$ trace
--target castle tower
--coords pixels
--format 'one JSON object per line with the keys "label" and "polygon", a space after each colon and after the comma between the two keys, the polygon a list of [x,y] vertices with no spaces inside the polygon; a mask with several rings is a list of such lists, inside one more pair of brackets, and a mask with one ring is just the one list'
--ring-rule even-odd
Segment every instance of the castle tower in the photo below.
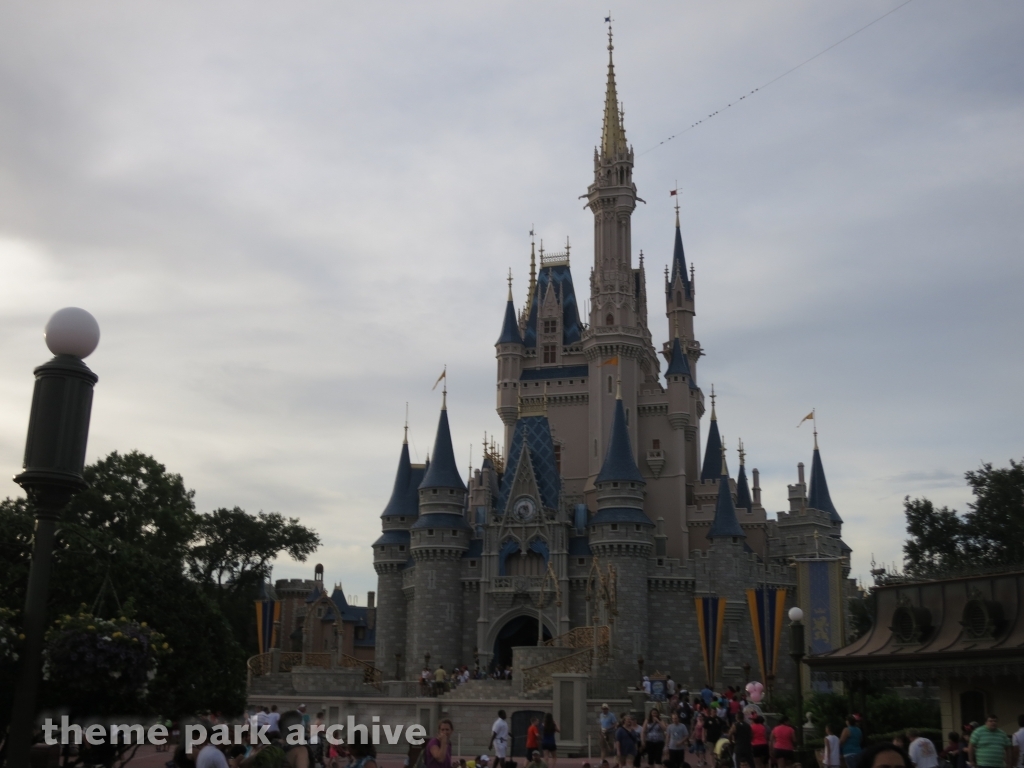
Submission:
{"label": "castle tower", "polygon": [[712,405],[710,423],[705,452],[700,478],[701,483],[707,481],[712,482],[720,480],[724,459],[723,448],[720,436],[715,405],[715,396],[713,386],[711,395]]}
{"label": "castle tower", "polygon": [[378,575],[378,602],[374,664],[388,678],[394,675],[397,667],[400,677],[404,668],[415,674],[418,666],[407,666],[407,610],[403,587],[403,572],[410,560],[410,529],[418,515],[417,489],[426,469],[423,465],[414,465],[410,462],[407,424],[392,494],[382,516],[382,535],[373,545],[375,570]]}
{"label": "castle tower", "polygon": [[814,434],[814,447],[810,480],[807,501],[807,507],[829,513],[830,521],[834,528],[833,536],[837,537],[841,536],[842,519],[839,515],[831,499],[817,441],[817,430]]}
{"label": "castle tower", "polygon": [[736,508],[744,510],[749,513],[752,512],[754,502],[752,498],[746,475],[745,464],[745,451],[744,451],[742,440],[739,443],[739,456],[740,462],[736,485]]}
{"label": "castle tower", "polygon": [[635,669],[637,657],[647,654],[648,640],[647,561],[653,550],[655,525],[644,512],[645,481],[635,463],[628,433],[621,389],[617,394],[609,446],[600,471],[595,481],[598,510],[589,521],[590,547],[595,556],[615,569],[618,613],[614,620],[612,644],[613,648],[613,665],[618,674],[628,675]]}
{"label": "castle tower", "polygon": [[496,410],[505,427],[505,439],[503,444],[507,450],[518,414],[519,382],[522,371],[525,349],[514,307],[510,274],[508,298],[501,333],[495,345],[497,361],[497,399]]}
{"label": "castle tower", "polygon": [[665,282],[666,313],[670,329],[677,329],[684,341],[694,339],[694,318],[695,314],[694,289],[690,275],[688,274],[680,228],[679,207],[677,202],[676,210],[674,246],[670,273]]}
{"label": "castle tower", "polygon": [[419,517],[410,529],[410,548],[414,562],[414,594],[413,609],[410,617],[413,641],[412,658],[406,666],[407,670],[418,669],[429,652],[431,668],[443,665],[448,670],[462,658],[462,594],[460,574],[460,559],[469,546],[473,530],[465,520],[466,486],[456,465],[449,426],[445,392],[431,461],[419,486]]}

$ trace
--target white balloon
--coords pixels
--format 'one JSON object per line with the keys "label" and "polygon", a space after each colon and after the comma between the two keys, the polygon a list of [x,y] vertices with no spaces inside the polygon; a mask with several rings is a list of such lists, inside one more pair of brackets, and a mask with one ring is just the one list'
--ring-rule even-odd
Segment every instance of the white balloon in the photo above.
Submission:
{"label": "white balloon", "polygon": [[80,359],[88,356],[97,348],[100,337],[100,330],[96,319],[86,310],[75,307],[68,307],[59,310],[52,315],[44,328],[44,337],[48,348],[55,355],[71,355]]}

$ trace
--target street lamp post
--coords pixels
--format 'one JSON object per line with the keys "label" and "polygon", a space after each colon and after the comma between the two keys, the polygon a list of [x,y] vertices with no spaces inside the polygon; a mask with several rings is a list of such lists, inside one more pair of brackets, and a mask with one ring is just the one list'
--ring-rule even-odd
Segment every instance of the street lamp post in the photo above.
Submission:
{"label": "street lamp post", "polygon": [[36,522],[23,618],[24,650],[9,729],[8,765],[12,768],[29,768],[41,666],[54,536],[59,515],[72,496],[86,487],[83,474],[94,385],[99,379],[83,361],[97,346],[100,334],[98,325],[91,314],[79,308],[65,308],[55,313],[47,323],[44,333],[46,344],[55,357],[34,370],[35,381],[23,467],[24,471],[13,479],[24,489],[35,512]]}
{"label": "street lamp post", "polygon": [[788,615],[791,621],[790,654],[795,663],[796,671],[796,686],[797,720],[794,727],[798,746],[803,746],[803,730],[802,726],[803,716],[802,671],[802,661],[805,649],[805,640],[803,619],[804,615],[802,610],[798,607],[794,607],[789,610]]}

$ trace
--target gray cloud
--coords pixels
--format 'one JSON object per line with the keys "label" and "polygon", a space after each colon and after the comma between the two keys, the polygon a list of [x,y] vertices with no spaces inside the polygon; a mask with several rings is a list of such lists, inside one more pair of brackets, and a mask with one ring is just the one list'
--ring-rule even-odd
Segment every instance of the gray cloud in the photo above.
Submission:
{"label": "gray cloud", "polygon": [[[429,389],[444,363],[449,364],[451,419],[459,462],[500,424],[493,410],[494,351],[509,265],[522,301],[531,223],[550,245],[572,237],[577,290],[585,295],[592,223],[576,197],[586,189],[599,125],[606,59],[600,11],[585,3],[355,5],[240,3],[149,5],[109,2],[50,10],[24,2],[0,6],[0,457],[13,475],[20,460],[34,365],[46,358],[38,333],[50,311],[69,303],[88,307],[100,319],[104,339],[90,363],[100,375],[89,457],[135,448],[152,453],[195,487],[201,508],[236,504],[294,514],[323,532],[326,574],[353,592],[373,588],[370,550],[397,461],[405,401],[410,402],[412,440],[420,459],[431,448],[439,397]],[[959,475],[980,463],[1020,456],[1021,307],[1024,165],[1020,5],[912,4],[774,85],[637,161],[636,180],[647,203],[634,215],[634,247],[645,251],[656,344],[669,335],[656,306],[672,236],[669,190],[680,184],[685,247],[697,270],[697,334],[705,348],[700,383],[717,385],[722,428],[731,443],[743,436],[771,509],[783,509],[796,462],[810,460],[810,434],[795,421],[816,406],[830,486],[862,575],[872,553],[886,561],[900,558],[903,495],[923,495],[963,510],[970,496]],[[745,3],[725,9],[664,2],[617,9],[616,63],[628,134],[639,153],[887,11],[894,3]],[[280,575],[304,575],[310,568],[281,562]]]}

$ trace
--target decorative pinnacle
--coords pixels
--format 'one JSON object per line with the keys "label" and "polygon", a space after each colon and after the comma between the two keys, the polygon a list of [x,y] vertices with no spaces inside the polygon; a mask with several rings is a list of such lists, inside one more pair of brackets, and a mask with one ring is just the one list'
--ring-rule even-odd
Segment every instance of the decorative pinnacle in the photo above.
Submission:
{"label": "decorative pinnacle", "polygon": [[616,383],[616,400],[622,401],[621,379],[621,376],[617,376]]}
{"label": "decorative pinnacle", "polygon": [[445,363],[443,374],[443,381],[444,381],[442,394],[443,394],[442,410],[447,410],[446,400],[447,390],[446,363]]}
{"label": "decorative pinnacle", "polygon": [[406,402],[405,424],[404,427],[404,438],[403,443],[408,445],[408,410],[409,410],[408,406],[408,402]]}
{"label": "decorative pinnacle", "polygon": [[678,182],[676,179],[676,186],[674,192],[674,196],[676,197],[675,204],[675,211],[676,215],[675,222],[677,228],[681,227],[680,226],[680,217],[679,215],[680,209],[678,193]]}
{"label": "decorative pinnacle", "polygon": [[509,268],[507,280],[508,284],[508,301],[513,301],[512,288],[512,283],[513,281],[511,268]]}
{"label": "decorative pinnacle", "polygon": [[605,18],[605,21],[608,25],[608,37],[609,41],[608,46],[608,50],[610,51],[614,50],[613,41],[613,35],[612,24],[613,20],[611,15],[611,11],[609,11],[609,15]]}
{"label": "decorative pinnacle", "polygon": [[740,466],[745,466],[745,452],[743,442],[740,437],[738,448]]}
{"label": "decorative pinnacle", "polygon": [[714,390],[714,384],[712,384],[711,393],[712,410],[711,415],[711,421],[717,421],[716,411],[715,406],[716,396]]}
{"label": "decorative pinnacle", "polygon": [[721,467],[721,473],[722,477],[727,476],[726,451],[726,441],[724,435],[722,436],[721,449],[722,458]]}

